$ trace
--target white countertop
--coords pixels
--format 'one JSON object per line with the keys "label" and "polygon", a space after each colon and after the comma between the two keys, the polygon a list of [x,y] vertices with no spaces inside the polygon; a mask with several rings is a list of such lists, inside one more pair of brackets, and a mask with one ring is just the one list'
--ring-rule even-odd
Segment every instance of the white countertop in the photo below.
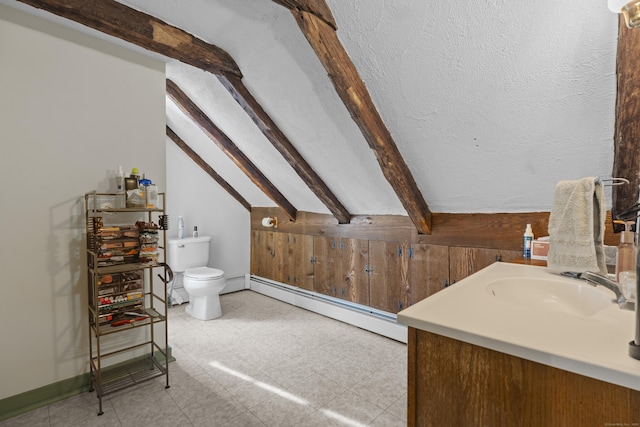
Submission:
{"label": "white countertop", "polygon": [[635,312],[621,309],[613,300],[615,296],[612,292],[600,286],[595,288],[611,296],[611,305],[592,315],[586,316],[530,308],[525,305],[509,303],[492,295],[487,286],[496,279],[515,278],[525,278],[563,280],[589,287],[585,282],[552,274],[545,267],[497,262],[449,287],[398,313],[397,321],[405,325],[540,363],[640,391],[640,361],[628,356],[628,343],[634,339]]}

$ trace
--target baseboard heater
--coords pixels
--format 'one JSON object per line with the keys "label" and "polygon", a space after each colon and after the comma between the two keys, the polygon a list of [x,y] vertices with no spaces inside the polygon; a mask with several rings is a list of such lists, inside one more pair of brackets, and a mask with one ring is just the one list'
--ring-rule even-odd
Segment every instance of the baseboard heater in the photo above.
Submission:
{"label": "baseboard heater", "polygon": [[355,326],[407,344],[407,326],[398,323],[394,314],[355,303],[295,287],[254,275],[247,275],[245,282],[245,287],[256,292],[279,300]]}

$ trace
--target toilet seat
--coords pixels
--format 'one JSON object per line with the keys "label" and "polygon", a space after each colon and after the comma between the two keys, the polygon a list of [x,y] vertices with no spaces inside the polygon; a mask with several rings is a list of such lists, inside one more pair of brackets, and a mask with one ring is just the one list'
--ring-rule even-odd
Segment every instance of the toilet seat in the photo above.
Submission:
{"label": "toilet seat", "polygon": [[203,267],[196,267],[198,268],[187,269],[184,273],[184,277],[193,280],[200,281],[204,281],[218,279],[224,277],[224,271],[215,268]]}

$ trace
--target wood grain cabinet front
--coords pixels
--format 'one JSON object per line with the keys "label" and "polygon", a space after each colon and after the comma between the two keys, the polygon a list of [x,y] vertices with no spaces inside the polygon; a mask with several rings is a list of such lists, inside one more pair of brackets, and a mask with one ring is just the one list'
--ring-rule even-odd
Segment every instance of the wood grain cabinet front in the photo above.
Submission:
{"label": "wood grain cabinet front", "polygon": [[509,262],[522,256],[519,251],[478,248],[451,247],[444,245],[325,236],[318,236],[270,231],[254,230],[252,234],[251,251],[251,273],[265,278],[392,313],[396,313],[497,261]]}

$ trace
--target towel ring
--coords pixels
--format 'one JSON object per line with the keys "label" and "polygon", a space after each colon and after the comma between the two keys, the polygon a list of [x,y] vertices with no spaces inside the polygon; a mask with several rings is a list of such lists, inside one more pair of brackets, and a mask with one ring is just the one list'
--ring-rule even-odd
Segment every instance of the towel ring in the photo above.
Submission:
{"label": "towel ring", "polygon": [[602,179],[596,176],[595,181],[596,182],[600,182],[608,186],[617,186],[621,185],[628,184],[631,182],[627,179],[625,178],[619,178],[615,177]]}

